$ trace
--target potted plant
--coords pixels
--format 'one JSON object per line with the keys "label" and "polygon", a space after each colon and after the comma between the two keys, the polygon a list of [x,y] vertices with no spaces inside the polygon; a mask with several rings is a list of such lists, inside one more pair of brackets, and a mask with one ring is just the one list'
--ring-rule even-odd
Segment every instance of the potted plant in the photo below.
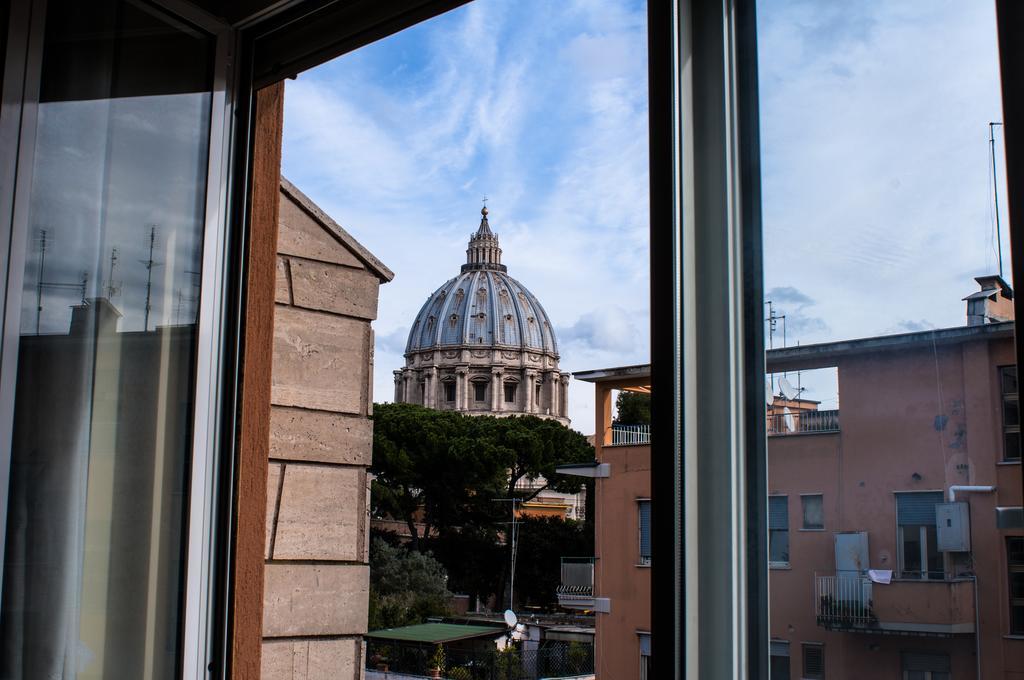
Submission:
{"label": "potted plant", "polygon": [[433,679],[440,679],[445,666],[445,654],[443,646],[441,644],[437,644],[433,653],[428,663],[428,669],[431,675],[429,676]]}

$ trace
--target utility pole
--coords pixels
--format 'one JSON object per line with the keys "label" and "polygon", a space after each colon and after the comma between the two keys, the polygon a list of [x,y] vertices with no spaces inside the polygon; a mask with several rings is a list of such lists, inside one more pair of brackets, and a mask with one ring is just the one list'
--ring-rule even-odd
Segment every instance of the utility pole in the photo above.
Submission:
{"label": "utility pole", "polygon": [[514,583],[515,577],[516,559],[519,524],[516,511],[517,505],[521,503],[523,499],[514,498],[497,498],[492,500],[496,502],[509,502],[511,506],[512,514],[508,538],[511,550],[510,561],[509,609],[513,611],[514,595]]}

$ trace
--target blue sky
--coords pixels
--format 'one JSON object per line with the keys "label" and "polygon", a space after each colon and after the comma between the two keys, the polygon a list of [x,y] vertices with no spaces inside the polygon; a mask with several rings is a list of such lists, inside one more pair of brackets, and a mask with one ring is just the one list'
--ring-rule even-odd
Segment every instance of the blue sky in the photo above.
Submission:
{"label": "blue sky", "polygon": [[[397,273],[382,289],[377,333],[375,395],[378,402],[393,398],[392,369],[399,368],[410,322],[430,292],[459,271],[468,237],[478,224],[482,196],[488,196],[492,228],[499,233],[508,271],[540,297],[559,335],[563,371],[647,362],[649,317],[646,44],[644,3],[625,0],[477,0],[472,4],[300,75],[286,86],[283,172]],[[788,341],[813,342],[964,323],[962,297],[975,287],[970,277],[995,269],[987,148],[987,122],[1001,118],[992,4],[939,1],[841,3],[812,0],[762,2],[759,12],[766,290],[787,319]],[[574,382],[569,395],[573,425],[587,433],[594,429],[591,386]],[[810,379],[808,397],[828,400],[829,382]]]}

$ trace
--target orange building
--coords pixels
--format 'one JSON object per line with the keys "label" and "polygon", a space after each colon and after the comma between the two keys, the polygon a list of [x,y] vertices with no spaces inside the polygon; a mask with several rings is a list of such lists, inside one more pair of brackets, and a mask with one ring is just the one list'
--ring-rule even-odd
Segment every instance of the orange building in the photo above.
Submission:
{"label": "orange building", "polygon": [[[1024,679],[1024,532],[1021,528],[1022,489],[1013,323],[1005,319],[1012,290],[998,277],[982,277],[981,290],[967,297],[968,326],[772,350],[766,355],[769,372],[836,368],[841,409],[823,410],[812,400],[776,397],[766,410],[768,439],[771,680],[798,678],[922,680]],[[563,472],[597,477],[595,559],[563,561],[562,606],[596,610],[596,669],[598,679],[645,680],[650,656],[650,561],[645,556],[644,532],[649,529],[650,457],[649,433],[611,425],[612,390],[650,388],[649,365],[581,372],[573,376],[596,384],[596,463],[559,469]]]}

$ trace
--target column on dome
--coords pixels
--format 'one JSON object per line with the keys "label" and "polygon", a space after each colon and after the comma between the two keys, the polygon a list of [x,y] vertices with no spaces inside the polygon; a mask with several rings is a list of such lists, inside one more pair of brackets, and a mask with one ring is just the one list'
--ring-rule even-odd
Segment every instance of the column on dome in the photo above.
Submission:
{"label": "column on dome", "polygon": [[536,408],[534,396],[536,375],[534,371],[529,370],[525,372],[525,386],[526,390],[525,401],[525,411],[528,413],[534,413]]}
{"label": "column on dome", "polygon": [[437,399],[438,389],[438,370],[436,366],[431,366],[426,375],[426,406],[430,408],[437,408],[438,398]]}
{"label": "column on dome", "polygon": [[559,417],[568,417],[568,392],[569,374],[565,373],[560,375],[560,389],[559,412]]}
{"label": "column on dome", "polygon": [[401,404],[404,400],[404,395],[402,387],[403,379],[401,370],[393,371],[394,379],[394,401]]}
{"label": "column on dome", "polygon": [[457,370],[458,391],[457,396],[457,410],[463,411],[467,411],[469,407],[469,396],[468,394],[470,386],[468,378],[468,367],[460,366]]}
{"label": "column on dome", "polygon": [[503,410],[503,404],[504,394],[501,368],[492,368],[491,410],[496,413]]}
{"label": "column on dome", "polygon": [[554,416],[559,416],[558,399],[559,401],[559,386],[560,384],[558,372],[551,372],[549,375],[550,385],[550,413]]}

